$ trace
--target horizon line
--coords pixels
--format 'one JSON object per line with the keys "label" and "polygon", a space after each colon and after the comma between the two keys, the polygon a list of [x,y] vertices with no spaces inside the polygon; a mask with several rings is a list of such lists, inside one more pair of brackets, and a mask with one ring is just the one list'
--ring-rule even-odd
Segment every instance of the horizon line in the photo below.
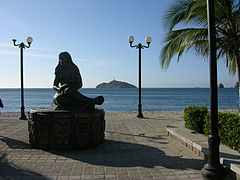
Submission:
{"label": "horizon line", "polygon": [[[209,88],[211,87],[142,87],[142,89],[149,89],[153,88],[152,89],[156,88],[154,89],[160,88],[158,89],[165,88],[177,88],[181,89],[186,88],[195,88],[193,89],[202,88]],[[104,88],[88,87],[84,87],[79,89],[133,89],[131,88]],[[54,89],[51,87],[26,87],[23,89]],[[0,89],[22,89],[19,87],[0,87]],[[225,87],[221,89],[228,88],[238,89],[234,87]],[[222,88],[217,88],[220,89]],[[136,89],[135,87],[134,89]],[[138,90],[138,87],[137,88]]]}

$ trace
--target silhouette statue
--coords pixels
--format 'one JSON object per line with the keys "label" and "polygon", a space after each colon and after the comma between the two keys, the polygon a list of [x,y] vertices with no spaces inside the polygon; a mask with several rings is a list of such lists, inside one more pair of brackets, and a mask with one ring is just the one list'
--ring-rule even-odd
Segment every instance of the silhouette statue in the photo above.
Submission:
{"label": "silhouette statue", "polygon": [[3,108],[4,107],[1,99],[0,100],[0,107]]}
{"label": "silhouette statue", "polygon": [[56,93],[53,98],[54,103],[57,105],[55,109],[58,110],[63,110],[84,111],[91,111],[95,109],[95,104],[99,105],[103,104],[104,100],[103,96],[99,96],[95,98],[90,98],[83,95],[78,91],[82,86],[82,80],[78,67],[74,64],[70,55],[68,52],[61,52],[59,55],[59,62],[55,69],[55,77],[54,81],[53,88],[56,92]]}

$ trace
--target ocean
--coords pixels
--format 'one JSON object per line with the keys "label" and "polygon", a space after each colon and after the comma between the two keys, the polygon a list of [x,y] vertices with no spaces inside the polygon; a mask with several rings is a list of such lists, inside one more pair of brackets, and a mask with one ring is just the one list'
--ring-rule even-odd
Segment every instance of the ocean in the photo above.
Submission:
{"label": "ocean", "polygon": [[[210,97],[209,93],[210,89],[208,88],[142,88],[142,107],[143,111],[172,111],[183,110],[187,107],[192,105],[195,106],[205,106],[209,108],[210,102],[209,97]],[[107,112],[130,112],[138,110],[138,89],[131,88],[113,89],[87,88],[83,88],[78,91],[89,97],[95,97],[100,95],[104,95],[105,101],[101,107]],[[26,88],[24,91],[24,103],[26,112],[32,108],[55,106],[52,100],[53,96],[56,92],[52,89],[42,89],[38,88],[34,89],[30,88]],[[20,93],[20,89],[0,89],[0,97],[3,101],[4,107],[0,109],[0,112],[20,112],[21,99]],[[238,100],[238,89],[228,88],[224,88],[222,89],[218,89],[218,109],[237,109],[239,105],[235,102]]]}

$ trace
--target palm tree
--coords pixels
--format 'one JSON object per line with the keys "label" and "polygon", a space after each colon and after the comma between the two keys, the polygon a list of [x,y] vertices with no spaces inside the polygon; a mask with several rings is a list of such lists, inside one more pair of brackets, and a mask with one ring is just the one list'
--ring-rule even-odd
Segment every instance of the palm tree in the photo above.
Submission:
{"label": "palm tree", "polygon": [[[173,56],[177,55],[177,61],[179,61],[181,56],[185,52],[191,51],[204,57],[207,57],[209,49],[208,46],[208,32],[207,9],[207,5],[206,0],[177,0],[169,9],[166,14],[164,18],[164,23],[168,29],[168,32],[164,40],[164,45],[159,56],[161,67],[167,69],[169,66]],[[215,0],[216,43],[217,53],[217,59],[221,58],[225,60],[226,65],[229,69],[229,73],[233,75],[238,71],[238,81],[240,85],[240,0]],[[178,29],[177,30],[177,26],[182,26],[187,23],[188,28]]]}

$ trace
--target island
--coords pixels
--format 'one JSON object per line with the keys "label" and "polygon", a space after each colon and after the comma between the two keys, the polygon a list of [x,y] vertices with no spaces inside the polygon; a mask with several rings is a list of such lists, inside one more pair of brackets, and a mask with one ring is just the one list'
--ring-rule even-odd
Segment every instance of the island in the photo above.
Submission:
{"label": "island", "polygon": [[239,88],[239,83],[237,81],[234,87],[235,88]]}
{"label": "island", "polygon": [[221,82],[218,86],[218,88],[224,88],[224,86]]}
{"label": "island", "polygon": [[96,88],[137,88],[137,87],[133,85],[128,83],[115,80],[113,80],[108,83],[102,83],[96,86]]}

